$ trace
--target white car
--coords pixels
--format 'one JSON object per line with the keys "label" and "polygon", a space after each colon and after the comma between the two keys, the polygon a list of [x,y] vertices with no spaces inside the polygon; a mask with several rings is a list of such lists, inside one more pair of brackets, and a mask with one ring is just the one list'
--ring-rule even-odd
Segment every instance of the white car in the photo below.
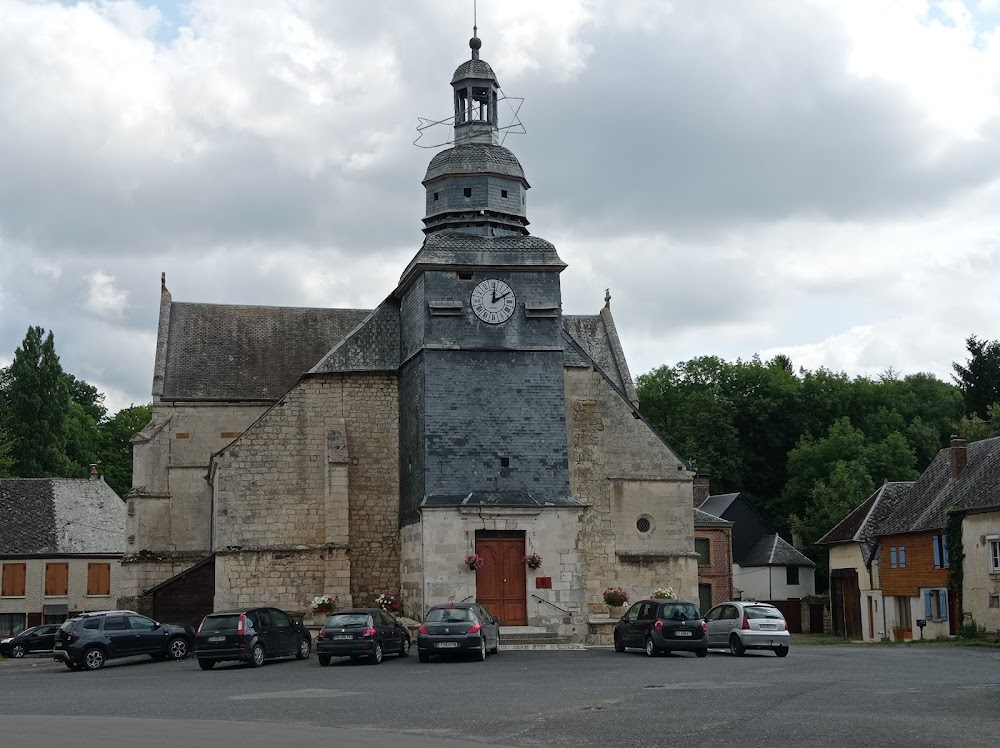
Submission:
{"label": "white car", "polygon": [[747,650],[771,650],[779,657],[786,657],[789,651],[790,634],[782,614],[776,607],[767,603],[748,601],[731,601],[714,606],[705,616],[709,648],[729,648],[734,655],[742,657]]}

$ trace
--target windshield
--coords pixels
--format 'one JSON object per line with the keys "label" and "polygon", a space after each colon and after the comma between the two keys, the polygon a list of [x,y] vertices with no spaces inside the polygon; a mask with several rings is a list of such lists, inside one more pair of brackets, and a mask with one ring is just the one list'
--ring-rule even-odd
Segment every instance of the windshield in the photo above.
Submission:
{"label": "windshield", "polygon": [[659,617],[662,619],[677,620],[695,620],[700,618],[700,611],[696,605],[688,603],[681,603],[679,604],[668,604],[663,606]]}
{"label": "windshield", "polygon": [[783,620],[783,616],[776,608],[761,606],[747,606],[745,610],[748,619],[774,619]]}
{"label": "windshield", "polygon": [[426,622],[444,622],[451,623],[466,622],[474,620],[474,616],[470,610],[462,608],[436,608],[429,611],[426,618]]}
{"label": "windshield", "polygon": [[326,624],[327,628],[340,627],[346,628],[349,627],[358,627],[367,625],[369,620],[369,615],[365,613],[352,613],[350,614],[336,614],[330,617]]}

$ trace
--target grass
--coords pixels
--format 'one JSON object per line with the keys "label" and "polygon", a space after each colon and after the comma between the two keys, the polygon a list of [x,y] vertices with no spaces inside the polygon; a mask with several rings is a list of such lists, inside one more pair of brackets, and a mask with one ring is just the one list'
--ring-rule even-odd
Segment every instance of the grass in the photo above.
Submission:
{"label": "grass", "polygon": [[982,648],[1000,648],[1000,644],[995,635],[988,635],[988,638],[979,638],[945,637],[930,639],[916,639],[897,641],[883,641],[867,642],[839,637],[832,634],[792,634],[791,639],[792,644],[798,646],[848,646],[852,645],[902,647],[913,646],[948,646]]}

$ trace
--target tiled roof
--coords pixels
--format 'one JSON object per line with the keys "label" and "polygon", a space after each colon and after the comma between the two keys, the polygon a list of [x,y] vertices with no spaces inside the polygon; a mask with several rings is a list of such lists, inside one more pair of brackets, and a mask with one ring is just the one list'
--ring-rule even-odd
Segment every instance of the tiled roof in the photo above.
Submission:
{"label": "tiled roof", "polygon": [[626,396],[633,405],[638,405],[638,398],[618,336],[610,310],[606,305],[598,315],[579,316],[575,315],[563,315],[563,327]]}
{"label": "tiled roof", "polygon": [[394,371],[398,369],[400,361],[400,333],[399,304],[395,299],[391,298],[384,302],[360,325],[334,347],[311,369],[309,373],[363,371]]}
{"label": "tiled roof", "polygon": [[878,495],[881,491],[880,488],[836,525],[818,540],[816,541],[816,545],[823,545],[858,541],[856,534],[875,502]]}
{"label": "tiled roof", "polygon": [[523,168],[514,153],[502,146],[485,143],[473,142],[454,146],[436,154],[429,163],[423,180],[424,184],[439,177],[457,174],[495,174],[512,177],[521,180],[526,180]]}
{"label": "tiled roof", "polygon": [[781,566],[816,567],[814,563],[780,536],[776,534],[763,537],[741,562],[741,566]]}
{"label": "tiled roof", "polygon": [[469,78],[488,79],[498,83],[496,75],[489,64],[483,60],[479,59],[470,59],[459,65],[454,74],[451,82],[454,83]]}
{"label": "tiled roof", "polygon": [[858,542],[861,547],[863,560],[867,566],[878,550],[878,537],[876,529],[895,509],[913,485],[913,482],[886,482],[864,502],[821,538],[817,541],[817,545],[829,545],[848,542]]}
{"label": "tiled roof", "polygon": [[721,517],[728,509],[733,502],[739,497],[739,492],[733,493],[709,496],[698,508],[710,514]]}
{"label": "tiled roof", "polygon": [[472,506],[495,506],[562,507],[583,507],[581,503],[571,497],[540,497],[528,492],[520,491],[495,491],[491,492],[472,492],[467,494],[451,495],[432,495],[425,497],[421,503],[421,507],[432,508]]}
{"label": "tiled roof", "polygon": [[173,303],[167,295],[169,322],[166,346],[158,346],[158,357],[163,355],[163,391],[152,393],[164,400],[278,400],[315,364],[372,312],[365,310],[245,306],[214,304]]}
{"label": "tiled roof", "polygon": [[694,515],[694,526],[733,526],[732,522],[723,519],[710,514],[699,509],[693,509]]}
{"label": "tiled roof", "polygon": [[978,509],[1000,507],[1000,437],[967,443],[967,465],[955,479],[951,478],[951,447],[942,449],[920,477],[899,498],[892,511],[879,518],[872,531],[879,535],[898,534],[943,529],[949,509]]}
{"label": "tiled roof", "polygon": [[34,478],[30,479],[0,479],[0,555],[29,554],[45,555],[66,554],[106,554],[123,553],[125,548],[125,504],[103,480]]}

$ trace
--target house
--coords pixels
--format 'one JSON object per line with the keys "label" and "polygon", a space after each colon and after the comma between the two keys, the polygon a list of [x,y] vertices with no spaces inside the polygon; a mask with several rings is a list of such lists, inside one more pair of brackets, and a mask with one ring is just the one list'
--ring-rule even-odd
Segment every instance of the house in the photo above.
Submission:
{"label": "house", "polygon": [[0,619],[0,635],[8,635],[35,625],[61,622],[74,613],[115,607],[120,585],[120,563],[125,547],[125,503],[96,473],[91,479],[19,478],[0,479]]}
{"label": "house", "polygon": [[693,480],[694,528],[695,551],[698,556],[698,599],[701,610],[706,612],[715,605],[733,598],[732,522],[697,509],[710,495],[710,476],[698,473]]}
{"label": "house", "polygon": [[744,599],[779,601],[804,598],[815,594],[814,563],[775,533],[740,492],[708,496],[697,509],[732,523],[732,562],[734,587]]}
{"label": "house", "polygon": [[[337,594],[343,604],[370,605],[381,592],[398,592],[404,609],[419,617],[432,604],[475,598],[510,626],[535,625],[576,640],[587,636],[590,616],[608,615],[601,594],[609,585],[651,589],[669,585],[686,598],[699,594],[691,495],[694,471],[643,418],[612,315],[609,293],[597,315],[563,315],[560,276],[565,267],[552,244],[528,233],[525,172],[514,154],[499,143],[498,107],[502,94],[495,72],[479,55],[481,41],[473,37],[471,55],[450,78],[454,115],[453,144],[432,157],[423,180],[426,209],[422,244],[382,303],[372,310],[283,308],[176,302],[161,279],[160,315],[154,368],[152,421],[134,440],[134,487],[129,496],[123,604],[149,610],[153,598],[187,616],[209,603],[216,610],[254,603],[305,613],[314,595]],[[527,568],[522,558],[534,552],[543,557],[541,568]],[[486,563],[470,568],[464,559],[475,552]]]}
{"label": "house", "polygon": [[831,610],[833,632],[838,636],[869,641],[886,639],[886,621],[879,572],[879,540],[874,530],[884,518],[890,514],[899,500],[911,486],[913,482],[887,482],[816,542],[828,547],[829,557]]}

